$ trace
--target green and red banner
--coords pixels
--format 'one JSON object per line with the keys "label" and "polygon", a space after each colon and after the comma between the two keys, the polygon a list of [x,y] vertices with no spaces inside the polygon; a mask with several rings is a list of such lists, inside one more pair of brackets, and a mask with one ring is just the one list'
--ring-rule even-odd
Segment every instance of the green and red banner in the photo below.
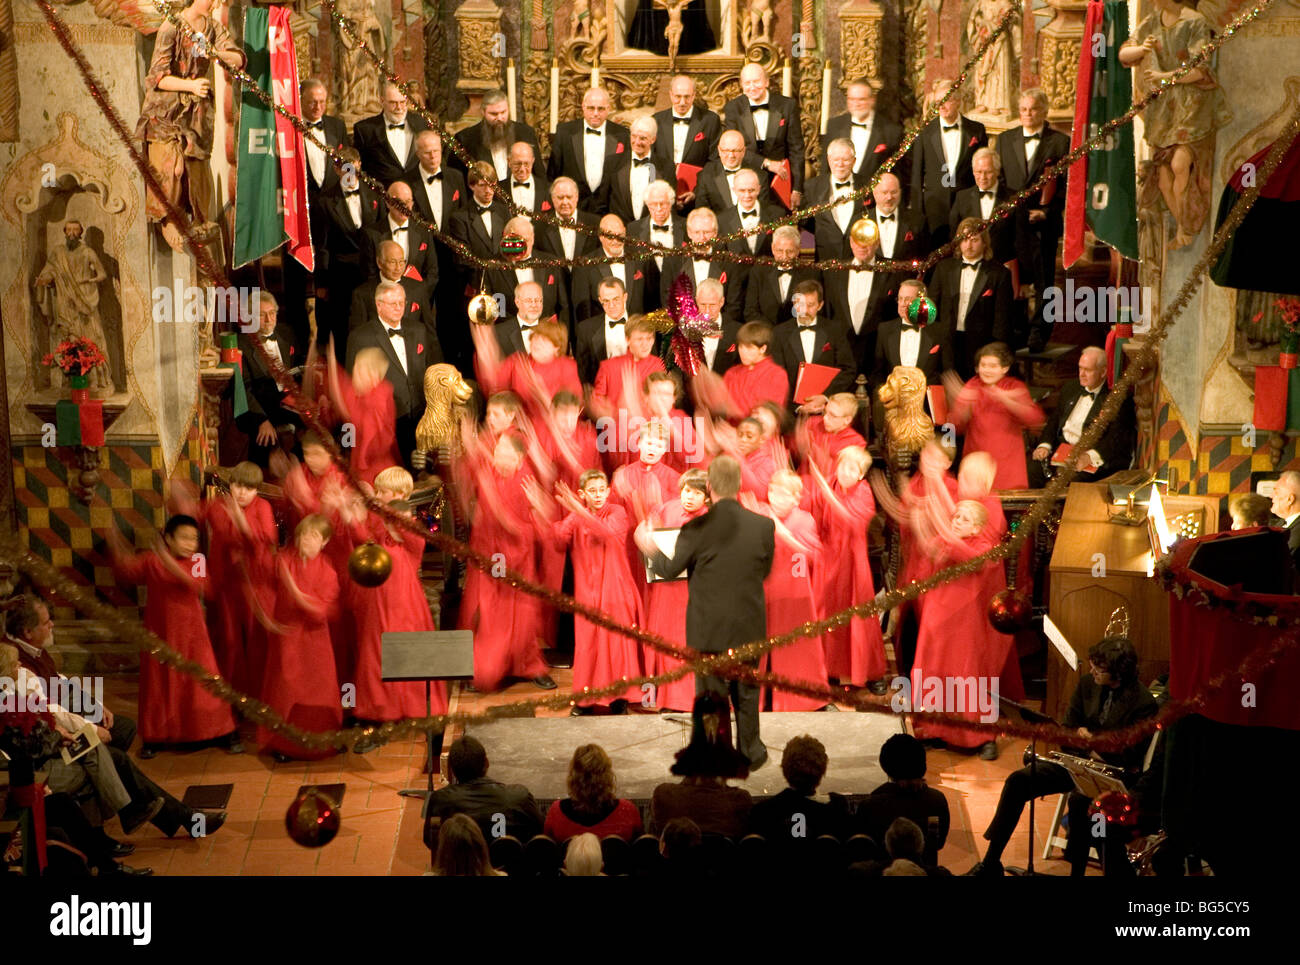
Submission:
{"label": "green and red banner", "polygon": [[103,422],[103,400],[89,400],[82,402],[59,400],[56,404],[56,444],[60,446],[103,446],[105,442],[105,432]]}
{"label": "green and red banner", "polygon": [[[1085,227],[1091,227],[1096,238],[1133,260],[1139,258],[1135,150],[1131,123],[1111,131],[1103,141],[1070,166],[1066,200],[1063,261],[1068,268],[1083,255]],[[1071,146],[1073,150],[1095,135],[1103,124],[1126,113],[1132,106],[1131,70],[1120,64],[1117,52],[1130,31],[1127,0],[1091,0],[1088,6],[1077,78],[1077,95]]]}

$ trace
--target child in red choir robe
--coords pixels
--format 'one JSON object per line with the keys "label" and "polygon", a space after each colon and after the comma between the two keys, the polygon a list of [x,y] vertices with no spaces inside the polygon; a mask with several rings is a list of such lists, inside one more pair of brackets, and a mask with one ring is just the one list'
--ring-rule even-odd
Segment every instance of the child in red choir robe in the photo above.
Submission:
{"label": "child in red choir robe", "polygon": [[386,378],[389,367],[388,358],[380,348],[371,347],[359,350],[354,360],[351,377],[342,376],[331,356],[329,362],[330,388],[335,407],[342,422],[342,443],[344,450],[350,454],[350,468],[363,483],[373,483],[374,476],[383,469],[402,462],[395,434],[396,417],[392,383]]}
{"label": "child in red choir robe", "polygon": [[555,468],[556,478],[575,489],[582,472],[600,462],[597,432],[591,423],[581,419],[582,407],[581,395],[561,389],[552,399],[552,408],[549,417],[544,419],[539,427],[543,451]]}
{"label": "child in red choir robe", "polygon": [[[954,712],[972,720],[996,721],[999,694],[1018,701],[1024,697],[1013,637],[998,632],[985,617],[990,599],[1006,585],[1000,561],[987,562],[980,570],[933,588],[922,614],[918,644],[910,679],[912,709]],[[998,537],[989,529],[987,509],[976,500],[959,501],[948,529],[939,531],[940,538],[927,544],[936,570],[968,561],[994,546]],[[980,748],[981,759],[995,760],[998,746],[991,735],[953,725],[930,723],[923,714],[913,718],[916,737],[943,742],[966,748]]]}
{"label": "child in red choir robe", "polygon": [[776,457],[784,458],[784,451],[776,441],[763,442],[763,425],[757,418],[747,417],[737,425],[735,432],[742,479],[740,493],[749,493],[758,498],[766,497],[771,478],[778,468]]}
{"label": "child in red choir robe", "polygon": [[589,405],[589,409],[594,417],[611,419],[617,424],[620,410],[629,408],[634,400],[639,400],[646,377],[653,371],[664,371],[663,361],[652,354],[656,334],[653,324],[643,316],[633,316],[626,322],[627,354],[601,361],[598,368]]}
{"label": "child in red choir robe", "polygon": [[1008,375],[1012,362],[1012,356],[1004,343],[993,343],[979,349],[976,362],[976,377],[961,385],[956,376],[944,376],[949,392],[956,396],[951,411],[951,417],[958,430],[965,433],[964,453],[988,452],[997,464],[997,474],[992,488],[996,490],[1028,488],[1024,429],[1042,427],[1045,420],[1043,412],[1032,400],[1024,383]]}
{"label": "child in red choir robe", "polygon": [[[344,593],[344,606],[349,614],[354,643],[355,716],[360,723],[377,723],[426,716],[425,684],[417,681],[385,682],[382,678],[382,634],[389,632],[419,632],[436,630],[420,578],[420,565],[426,543],[419,534],[346,501],[340,508],[357,545],[372,541],[386,550],[393,564],[387,581],[376,587],[364,587],[350,580]],[[385,505],[408,499],[415,485],[409,472],[401,467],[390,467],[375,475],[374,497]],[[432,714],[444,713],[448,702],[444,683],[432,685]],[[352,750],[362,754],[382,744],[381,738],[363,736]],[[410,510],[398,510],[401,515],[411,518]]]}
{"label": "child in red choir robe", "polygon": [[347,487],[347,479],[335,463],[331,452],[324,439],[313,430],[307,430],[299,436],[303,457],[301,463],[294,463],[285,475],[283,486],[289,523],[293,528],[306,516],[322,512],[321,492],[328,486]]}
{"label": "child in red choir robe", "polygon": [[866,447],[866,442],[863,436],[852,428],[851,424],[858,409],[857,399],[850,393],[837,393],[829,398],[823,415],[813,416],[803,421],[797,434],[797,443],[802,461],[801,474],[808,476],[807,463],[815,463],[822,474],[827,477],[833,474],[835,462],[840,451],[849,446]]}
{"label": "child in red choir robe", "polygon": [[675,405],[681,396],[681,386],[674,374],[656,371],[646,377],[643,387],[644,416],[646,420],[663,425],[668,429],[669,437],[664,462],[679,473],[690,468],[699,468],[699,448],[690,416]]}
{"label": "child in red choir robe", "polygon": [[[816,523],[810,513],[798,507],[803,493],[803,482],[797,474],[787,469],[776,472],[769,483],[767,503],[759,503],[750,496],[747,507],[774,519],[776,534],[775,555],[770,573],[764,584],[768,636],[785,634],[802,624],[819,620],[822,616],[817,602],[814,578],[826,565]],[[805,637],[773,650],[763,658],[763,670],[815,687],[827,687],[828,679],[822,636]],[[772,688],[772,711],[811,711],[823,709],[825,701],[784,690]]]}
{"label": "child in red choir robe", "polygon": [[[870,602],[876,595],[868,557],[868,531],[875,512],[875,503],[864,477],[872,462],[869,454],[861,447],[845,447],[837,457],[834,480],[830,483],[813,465],[811,474],[817,486],[812,498],[812,515],[817,519],[826,565],[821,571],[823,613],[828,616],[854,605]],[[841,683],[859,686],[870,683],[874,692],[884,692],[887,668],[880,625],[876,618],[854,617],[849,626],[828,631],[824,636],[828,677]]]}
{"label": "child in red choir robe", "polygon": [[[206,627],[202,598],[208,583],[206,558],[199,552],[199,526],[191,515],[173,515],[166,523],[160,546],[131,555],[121,535],[114,528],[107,533],[113,567],[119,579],[145,586],[146,594],[143,623],[148,630],[188,660],[215,675],[219,670]],[[143,742],[141,758],[152,758],[162,746],[209,741],[222,742],[231,754],[244,751],[230,706],[188,675],[172,669],[144,653],[140,665],[139,732]]]}
{"label": "child in red choir robe", "polygon": [[[647,593],[646,628],[681,648],[686,646],[686,612],[688,600],[688,581],[683,577],[672,581],[658,580],[649,584]],[[678,529],[690,520],[702,515],[708,510],[708,490],[707,473],[703,470],[695,469],[684,472],[680,478],[678,499],[663,502],[650,516],[652,524],[656,529]],[[669,709],[684,712],[692,709],[695,696],[695,674],[687,674],[678,680],[657,684],[654,704],[661,710]],[[659,675],[680,667],[683,661],[648,648],[645,653],[647,675]]]}
{"label": "child in red choir robe", "polygon": [[726,415],[734,423],[747,416],[755,406],[764,401],[770,401],[783,408],[789,388],[787,373],[768,356],[773,327],[766,322],[756,321],[742,325],[735,336],[741,364],[732,366],[724,375],[723,382],[730,400]]}
{"label": "child in red choir robe", "polygon": [[563,390],[582,396],[582,387],[575,360],[563,354],[568,342],[568,330],[565,325],[552,321],[539,322],[531,335],[527,353],[514,353],[502,360],[495,335],[485,326],[472,326],[476,350],[475,367],[484,390],[490,394],[501,391],[510,391],[520,400],[525,416],[535,422],[540,420],[556,392]]}
{"label": "child in red choir robe", "polygon": [[261,683],[264,654],[257,645],[257,608],[269,615],[274,603],[273,557],[279,538],[271,504],[257,494],[263,479],[262,469],[252,462],[241,462],[230,472],[230,494],[206,501],[198,517],[207,529],[208,577],[221,591],[208,601],[207,620],[210,637],[222,676],[237,691],[256,696]]}
{"label": "child in red choir robe", "polygon": [[[328,558],[321,553],[334,531],[325,516],[311,515],[298,524],[293,543],[277,553],[275,575],[278,590],[273,615],[276,630],[271,634],[262,699],[288,723],[307,732],[321,732],[338,729],[342,723],[341,695],[329,629],[329,618],[339,605],[339,580]],[[281,762],[291,759],[317,759],[334,754],[334,749],[308,750],[292,740],[262,729],[260,741]]]}
{"label": "child in red choir robe", "polygon": [[[579,495],[557,483],[557,495],[567,514],[551,526],[554,540],[569,547],[575,576],[575,599],[606,614],[623,625],[643,625],[643,607],[628,565],[626,544],[633,522],[625,507],[609,499],[609,487],[603,470],[590,469],[580,477]],[[641,692],[635,688],[605,696],[582,698],[583,688],[597,689],[641,674],[639,644],[629,637],[592,624],[583,616],[575,616],[575,646],[573,684],[576,702],[572,715],[590,713],[595,706],[607,706],[614,712],[624,712],[628,701],[641,698]],[[539,513],[548,514],[552,509],[535,490],[531,500]]]}
{"label": "child in red choir robe", "polygon": [[542,631],[542,611],[538,598],[515,589],[502,578],[505,569],[516,572],[531,582],[537,582],[538,534],[524,486],[532,479],[524,466],[524,446],[518,438],[507,433],[499,438],[490,456],[467,449],[477,483],[470,527],[470,547],[491,558],[503,571],[486,573],[476,566],[469,567],[461,608],[461,628],[474,631],[475,688],[485,692],[499,690],[508,678],[529,679],[544,689],[554,689],[555,684],[547,674],[538,643]]}
{"label": "child in red choir robe", "polygon": [[[614,473],[610,488],[610,498],[624,506],[634,523],[644,519],[657,507],[670,498],[679,485],[680,473],[663,462],[670,436],[668,427],[659,422],[648,422],[641,426],[634,443],[639,454],[639,461],[621,467]],[[644,604],[647,586],[641,554],[629,530],[626,548],[630,571],[639,596]]]}

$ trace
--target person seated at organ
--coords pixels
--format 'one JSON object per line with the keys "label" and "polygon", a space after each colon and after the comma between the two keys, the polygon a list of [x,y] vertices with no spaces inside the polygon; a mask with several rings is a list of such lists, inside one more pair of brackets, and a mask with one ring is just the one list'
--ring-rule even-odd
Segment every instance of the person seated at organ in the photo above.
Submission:
{"label": "person seated at organ", "polygon": [[1078,380],[1063,386],[1057,407],[1047,419],[1032,455],[1028,475],[1030,488],[1042,488],[1048,478],[1046,467],[1073,458],[1080,469],[1079,481],[1100,480],[1129,467],[1134,455],[1136,432],[1136,416],[1132,396],[1125,396],[1116,416],[1108,425],[1093,449],[1082,452],[1075,451],[1076,445],[1106,404],[1110,391],[1106,383],[1107,356],[1103,349],[1091,345],[1083,350],[1078,365]]}

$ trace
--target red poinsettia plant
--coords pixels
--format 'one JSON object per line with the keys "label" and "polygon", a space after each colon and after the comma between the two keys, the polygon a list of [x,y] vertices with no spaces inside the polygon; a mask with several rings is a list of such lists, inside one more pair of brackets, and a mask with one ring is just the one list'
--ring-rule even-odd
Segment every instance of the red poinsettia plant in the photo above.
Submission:
{"label": "red poinsettia plant", "polygon": [[1292,335],[1300,335],[1300,298],[1291,298],[1281,297],[1276,300],[1275,305],[1282,318],[1285,329]]}
{"label": "red poinsettia plant", "polygon": [[57,365],[67,376],[84,376],[97,366],[107,365],[107,360],[98,346],[88,339],[79,336],[75,336],[60,343],[54,351],[45,355],[41,363],[48,367]]}

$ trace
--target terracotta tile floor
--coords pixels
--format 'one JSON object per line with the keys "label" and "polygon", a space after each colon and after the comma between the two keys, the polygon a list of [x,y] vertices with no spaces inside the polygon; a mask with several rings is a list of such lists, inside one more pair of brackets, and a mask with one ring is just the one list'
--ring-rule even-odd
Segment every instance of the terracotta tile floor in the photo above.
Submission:
{"label": "terracotta tile floor", "polygon": [[[233,756],[214,748],[186,754],[164,753],[140,765],[152,778],[178,797],[192,784],[234,784],[225,825],[218,833],[202,840],[167,839],[149,825],[127,838],[138,847],[129,864],[152,867],[157,875],[421,875],[428,867],[429,855],[421,840],[420,801],[397,796],[400,788],[422,786],[423,741],[416,739],[395,742],[365,756],[348,753],[320,761],[277,764],[246,739],[247,753]],[[982,832],[992,814],[1005,776],[1020,765],[1023,743],[1003,739],[1000,759],[994,762],[945,751],[930,751],[928,780],[948,798],[953,824],[940,862],[958,874],[968,869],[983,852]],[[333,842],[321,849],[304,849],[288,839],[284,815],[299,785],[346,783],[341,830]],[[496,695],[461,694],[454,698],[460,709],[471,711],[538,695],[538,688],[521,682]],[[108,678],[106,688],[109,705],[133,716],[138,699],[134,678]],[[1023,819],[1004,857],[1004,864],[1021,867],[1025,863],[1027,818]],[[1036,816],[1036,849],[1040,852],[1055,806],[1054,796],[1039,801]],[[1057,875],[1068,874],[1068,867],[1059,859],[1036,862],[1039,871]],[[562,690],[571,684],[571,671],[552,672]],[[564,711],[541,710],[538,716],[566,716]],[[107,830],[121,838],[120,829],[114,822]],[[445,748],[457,734],[448,733]]]}

